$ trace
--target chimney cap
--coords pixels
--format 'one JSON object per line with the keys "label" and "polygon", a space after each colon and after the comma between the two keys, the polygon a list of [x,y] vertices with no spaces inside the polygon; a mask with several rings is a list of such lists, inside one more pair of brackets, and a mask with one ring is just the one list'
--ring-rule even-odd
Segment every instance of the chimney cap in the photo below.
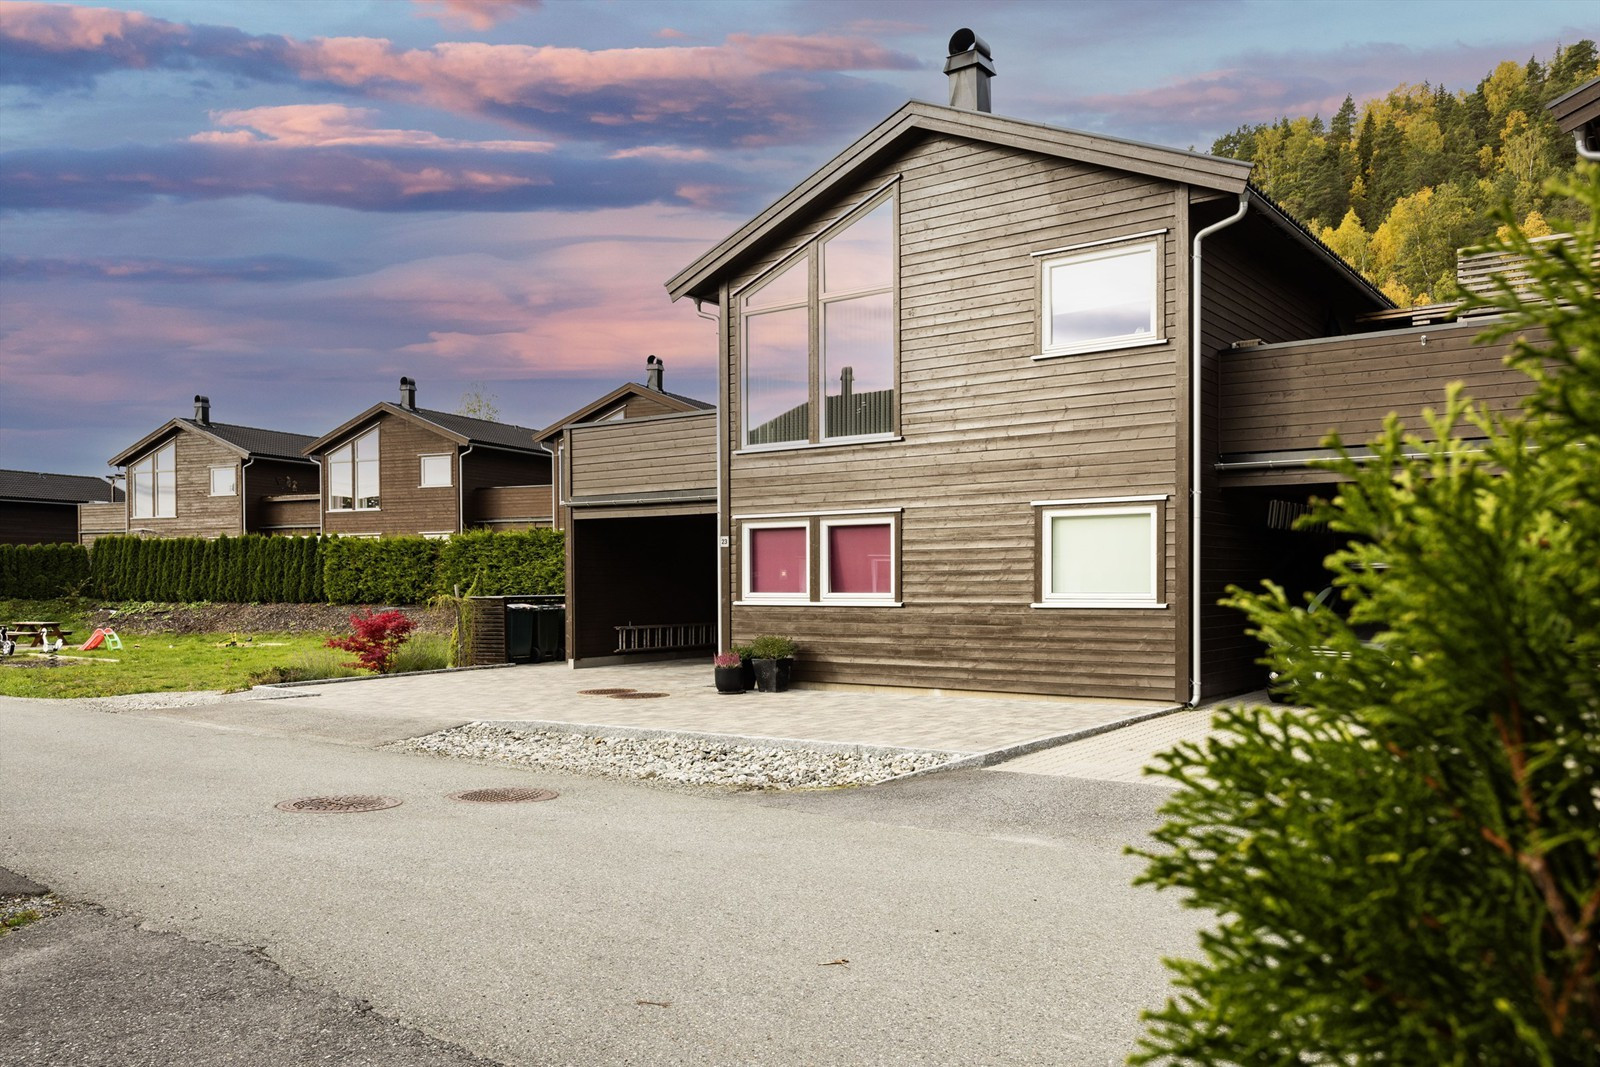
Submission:
{"label": "chimney cap", "polygon": [[974,50],[980,53],[983,57],[992,59],[992,53],[989,45],[969,28],[960,28],[951,36],[948,47],[948,56],[956,56]]}

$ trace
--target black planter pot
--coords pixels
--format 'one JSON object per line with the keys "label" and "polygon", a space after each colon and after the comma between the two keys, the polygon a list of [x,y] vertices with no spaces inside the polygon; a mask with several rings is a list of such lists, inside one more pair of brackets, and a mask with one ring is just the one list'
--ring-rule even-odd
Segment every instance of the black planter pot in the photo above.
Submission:
{"label": "black planter pot", "polygon": [[715,681],[717,692],[725,694],[737,694],[745,692],[749,687],[746,683],[744,665],[738,666],[714,666]]}
{"label": "black planter pot", "polygon": [[762,692],[783,692],[789,688],[792,675],[793,658],[781,659],[757,659],[753,661],[757,689]]}
{"label": "black planter pot", "polygon": [[756,686],[755,670],[752,659],[744,656],[741,660],[740,669],[744,691],[754,690]]}

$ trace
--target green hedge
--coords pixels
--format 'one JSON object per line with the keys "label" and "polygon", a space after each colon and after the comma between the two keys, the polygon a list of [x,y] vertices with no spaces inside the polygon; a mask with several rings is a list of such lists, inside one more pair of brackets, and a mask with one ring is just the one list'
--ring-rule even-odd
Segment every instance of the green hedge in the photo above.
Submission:
{"label": "green hedge", "polygon": [[86,546],[75,544],[0,545],[0,596],[21,599],[45,599],[75,595],[82,591],[90,576],[90,559]]}
{"label": "green hedge", "polygon": [[323,541],[323,576],[326,600],[331,603],[364,604],[408,604],[426,602],[437,590],[436,572],[441,542],[420,537],[403,537],[376,539],[330,537]]}
{"label": "green hedge", "polygon": [[90,555],[90,590],[101,599],[138,601],[299,602],[322,601],[322,547],[316,538],[247,535],[212,539],[105,537],[96,540]]}
{"label": "green hedge", "polygon": [[11,597],[45,598],[83,589],[105,600],[175,602],[417,604],[458,586],[464,591],[476,581],[480,595],[557,594],[564,592],[564,540],[552,529],[521,532],[472,531],[444,541],[413,537],[370,539],[329,536],[321,538],[250,535],[212,539],[100,537],[87,554],[81,545],[0,547],[33,554],[26,565],[12,563],[14,552],[0,553],[0,591]]}
{"label": "green hedge", "polygon": [[439,591],[466,590],[477,582],[476,595],[562,594],[564,590],[564,536],[551,528],[517,532],[469,531],[441,543],[438,573]]}

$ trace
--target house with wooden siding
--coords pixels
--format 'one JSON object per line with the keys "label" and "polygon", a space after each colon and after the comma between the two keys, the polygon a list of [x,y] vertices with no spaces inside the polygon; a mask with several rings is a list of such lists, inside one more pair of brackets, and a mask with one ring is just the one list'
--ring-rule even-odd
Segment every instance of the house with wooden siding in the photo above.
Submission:
{"label": "house with wooden siding", "polygon": [[320,505],[323,532],[348,536],[446,536],[469,529],[517,530],[552,526],[551,457],[531,428],[416,407],[416,381],[402,377],[399,403],[380,402],[305,446],[302,454],[315,460],[324,473]]}
{"label": "house with wooden siding", "polygon": [[175,418],[111,458],[110,464],[127,470],[123,529],[100,528],[97,534],[118,533],[159,537],[197,537],[236,536],[246,533],[313,535],[318,531],[317,511],[318,467],[301,454],[311,436],[212,421],[209,397],[196,395],[194,418]]}
{"label": "house with wooden siding", "polygon": [[86,476],[7,470],[0,470],[0,544],[74,543],[80,540],[79,508],[85,504],[116,509],[122,500],[122,492],[105,479]]}
{"label": "house with wooden siding", "polygon": [[[666,391],[664,387],[664,362],[654,355],[648,355],[645,383],[627,382],[558,420],[536,434],[536,439],[553,455],[553,483],[555,500],[565,500],[569,466],[565,461],[565,431],[573,427],[666,415],[709,411],[714,405],[687,396]],[[556,509],[556,526],[564,530],[568,529],[569,508],[558,505]]]}

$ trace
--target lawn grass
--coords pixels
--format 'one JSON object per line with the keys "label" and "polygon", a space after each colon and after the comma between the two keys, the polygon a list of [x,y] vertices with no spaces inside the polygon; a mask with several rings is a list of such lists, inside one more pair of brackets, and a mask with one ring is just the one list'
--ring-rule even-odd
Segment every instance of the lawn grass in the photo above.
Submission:
{"label": "lawn grass", "polygon": [[[276,667],[328,660],[336,664],[348,657],[323,647],[329,634],[256,634],[233,645],[231,635],[213,634],[183,635],[158,633],[123,636],[123,648],[80,652],[70,646],[62,651],[57,667],[26,667],[19,664],[40,660],[20,649],[13,660],[0,665],[0,696],[66,698],[123,695],[133,693],[247,688],[253,675]],[[351,670],[342,673],[353,675],[366,672]]]}

